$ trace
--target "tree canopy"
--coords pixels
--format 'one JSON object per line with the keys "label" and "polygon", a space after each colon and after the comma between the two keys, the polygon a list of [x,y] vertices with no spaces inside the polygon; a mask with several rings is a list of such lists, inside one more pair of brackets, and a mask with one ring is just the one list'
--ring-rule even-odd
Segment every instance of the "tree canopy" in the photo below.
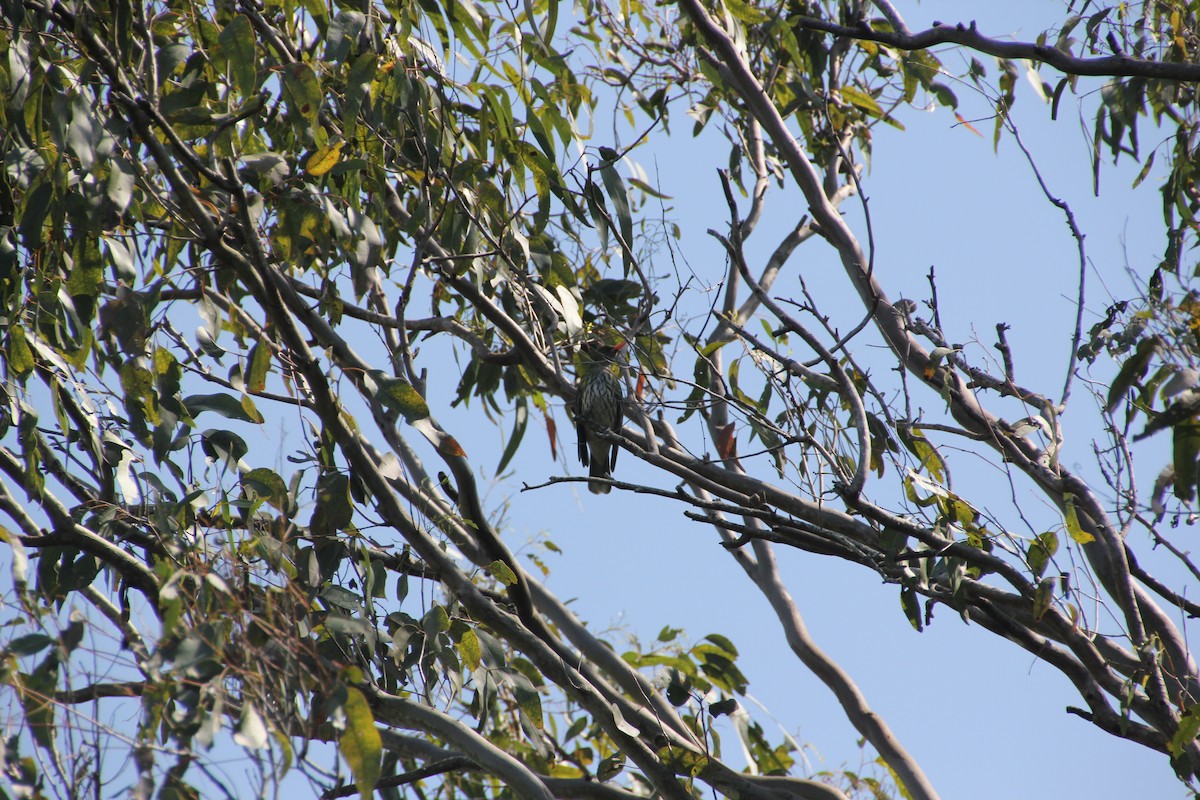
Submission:
{"label": "tree canopy", "polygon": [[[1,761],[13,796],[243,797],[300,779],[325,796],[588,798],[937,798],[937,788],[852,680],[810,637],[774,555],[783,548],[848,562],[894,587],[903,615],[919,631],[940,606],[1019,648],[1071,682],[1070,713],[1161,758],[1188,788],[1200,778],[1200,676],[1186,636],[1200,574],[1187,553],[1200,473],[1200,297],[1195,276],[1200,2],[1065,3],[1057,25],[1024,42],[953,20],[915,31],[888,0],[693,0],[578,2],[237,0],[218,4],[6,0],[0,32],[0,367],[0,531],[6,567],[0,694],[11,719]],[[650,645],[609,641],[546,587],[542,549],[515,556],[502,509],[481,489],[531,447],[549,454],[520,496],[579,491],[589,478],[576,462],[575,427],[622,456],[602,504],[639,491],[680,512],[680,525],[707,526],[774,612],[777,635],[832,692],[881,765],[875,774],[804,774],[790,737],[770,734],[744,704],[747,686],[734,641],[717,631],[695,641],[668,627]],[[1070,340],[1045,345],[1068,362],[1051,385],[1026,386],[1019,376],[1046,354],[1010,346],[1009,330],[1038,323],[1015,309],[987,340],[945,324],[934,270],[919,297],[898,292],[895,254],[876,253],[869,189],[873,142],[931,107],[1014,153],[1039,182],[1038,213],[1060,215],[1077,250]],[[1031,79],[1052,118],[1074,97],[1084,106],[1096,191],[1114,163],[1137,163],[1136,183],[1161,182],[1161,258],[1128,264],[1135,288],[1098,299],[1087,292],[1089,232],[1044,181],[1013,120],[1016,87]],[[646,171],[655,149],[694,135],[724,142],[710,196],[726,223],[706,232],[725,262],[690,268],[668,176]],[[621,429],[575,420],[576,384],[599,350],[614,357],[625,389]],[[507,445],[496,465],[472,459],[471,434],[444,422],[453,407],[503,431]],[[800,265],[835,264],[853,302],[822,300]],[[258,785],[231,782],[218,766],[232,747],[249,760]],[[956,110],[964,95],[986,99],[989,117],[968,120]],[[991,466],[985,477],[951,480],[966,458]],[[962,182],[962,172],[931,170],[929,181]],[[738,747],[713,731],[726,716]],[[430,391],[451,375],[452,399]],[[652,481],[622,478],[635,462]]]}

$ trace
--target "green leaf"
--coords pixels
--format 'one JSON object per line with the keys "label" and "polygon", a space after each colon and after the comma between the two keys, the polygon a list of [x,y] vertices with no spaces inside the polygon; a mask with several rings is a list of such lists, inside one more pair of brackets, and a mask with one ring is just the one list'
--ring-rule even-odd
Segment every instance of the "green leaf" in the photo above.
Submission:
{"label": "green leaf", "polygon": [[40,251],[43,238],[45,223],[54,195],[54,185],[48,181],[37,185],[29,194],[20,218],[18,229],[22,243],[29,251],[34,252]]}
{"label": "green leaf", "polygon": [[625,766],[626,759],[623,753],[617,753],[602,760],[597,769],[596,774],[596,779],[601,782],[607,782],[622,772]]}
{"label": "green leaf", "polygon": [[518,396],[515,406],[513,429],[499,463],[495,471],[498,476],[503,471],[517,451],[527,428],[528,416],[528,402],[526,396]]}
{"label": "green leaf", "polygon": [[506,563],[500,560],[495,560],[488,567],[488,572],[497,580],[505,586],[515,585],[519,580],[516,575]]}
{"label": "green leaf", "polygon": [[382,740],[368,702],[360,690],[354,687],[346,687],[346,698],[342,708],[345,714],[346,727],[339,741],[339,752],[350,768],[361,796],[366,799],[372,795],[381,771]]}
{"label": "green leaf", "polygon": [[246,387],[249,392],[256,393],[262,392],[265,388],[267,375],[270,367],[272,355],[270,346],[264,341],[259,341],[251,350],[248,357],[249,365],[246,375]]}
{"label": "green leaf", "polygon": [[713,633],[704,637],[706,641],[710,642],[714,644],[730,656],[736,658],[738,655],[738,650],[728,638],[719,634]]}
{"label": "green leaf", "polygon": [[531,686],[526,686],[519,683],[513,687],[514,696],[521,711],[538,730],[544,729],[544,724],[540,694]]}
{"label": "green leaf", "polygon": [[182,401],[193,419],[203,412],[210,411],[230,419],[253,423],[262,423],[262,416],[252,416],[243,405],[241,399],[227,394],[210,394],[206,395],[190,395]]}
{"label": "green leaf", "polygon": [[31,633],[14,638],[4,649],[5,653],[21,657],[33,655],[53,644],[54,640],[48,635],[41,633]]}
{"label": "green leaf", "polygon": [[133,168],[125,158],[117,156],[110,159],[112,168],[106,181],[105,187],[106,195],[119,215],[124,213],[130,205],[136,185],[136,175]]}
{"label": "green leaf", "polygon": [[1174,486],[1173,490],[1176,497],[1185,502],[1190,502],[1195,498],[1200,470],[1200,423],[1192,421],[1176,424],[1172,430],[1173,446],[1173,462],[1175,470]]}
{"label": "green leaf", "polygon": [[9,368],[14,377],[18,379],[23,379],[33,370],[35,363],[32,351],[28,344],[25,331],[21,325],[17,324],[9,328],[9,338],[7,350],[7,359]]}
{"label": "green leaf", "polygon": [[[607,194],[612,200],[616,208],[618,225],[623,240],[628,247],[632,248],[634,244],[632,214],[627,192],[621,177],[611,163],[599,169]],[[623,262],[625,266],[625,273],[627,277],[633,266],[630,252],[622,247]]]}
{"label": "green leaf", "polygon": [[281,477],[271,469],[260,467],[251,470],[240,477],[244,486],[263,498],[272,506],[278,510],[282,511],[287,507],[289,496],[287,486]]}
{"label": "green leaf", "polygon": [[708,709],[710,714],[715,717],[723,715],[733,714],[737,711],[740,705],[736,698],[728,698],[711,704]]}
{"label": "green leaf", "polygon": [[1051,577],[1040,579],[1035,592],[1033,603],[1032,614],[1035,622],[1040,621],[1049,609],[1052,603],[1055,583],[1055,579]]}
{"label": "green leaf", "polygon": [[240,460],[245,456],[249,449],[244,440],[239,436],[228,430],[216,429],[209,429],[201,432],[201,441],[202,449],[206,456],[230,469],[236,469]]}
{"label": "green leaf", "polygon": [[131,358],[121,365],[120,380],[124,394],[125,407],[135,426],[142,425],[147,420],[154,424],[159,424],[160,420],[158,416],[153,376],[149,370],[141,366],[135,359]]}
{"label": "green leaf", "polygon": [[325,61],[330,62],[341,62],[345,60],[361,35],[367,23],[366,15],[358,11],[341,10],[327,28],[326,34]]}
{"label": "green leaf", "polygon": [[52,650],[31,674],[20,674],[16,685],[25,714],[25,720],[36,744],[53,752],[56,720],[54,696],[58,681],[60,660],[57,651]]}
{"label": "green leaf", "polygon": [[709,764],[709,758],[703,754],[687,748],[675,746],[667,746],[658,750],[657,755],[667,766],[676,771],[694,778],[706,769]]}
{"label": "green leaf", "polygon": [[313,534],[320,536],[332,536],[343,530],[350,524],[353,514],[353,508],[349,491],[349,479],[344,473],[329,470],[318,479],[316,489],[317,496],[316,503],[310,522]]}
{"label": "green leaf", "polygon": [[929,86],[930,91],[934,94],[940,104],[945,107],[956,108],[958,104],[956,95],[949,87],[942,83],[938,82],[931,82]]}
{"label": "green leaf", "polygon": [[691,677],[696,677],[700,674],[695,664],[689,659],[679,656],[666,654],[659,652],[644,654],[640,654],[636,652],[627,652],[621,657],[632,666],[639,668],[662,666],[670,667],[682,674]]}
{"label": "green leaf", "polygon": [[257,424],[261,424],[265,423],[265,419],[258,410],[253,400],[249,395],[243,394],[240,401],[240,405],[250,422]]}
{"label": "green leaf", "polygon": [[874,118],[884,118],[884,112],[875,99],[868,94],[852,86],[844,86],[839,89],[842,96],[846,101],[859,108]]}
{"label": "green leaf", "polygon": [[444,606],[435,603],[426,614],[422,617],[421,624],[422,628],[428,636],[434,636],[439,633],[449,630],[451,624],[449,616]]}
{"label": "green leaf", "polygon": [[1032,572],[1039,577],[1043,575],[1050,560],[1057,552],[1059,542],[1057,534],[1052,531],[1047,531],[1035,537],[1028,547],[1027,556]]}
{"label": "green leaf", "polygon": [[920,460],[920,468],[925,470],[938,483],[945,483],[945,464],[938,451],[920,431],[918,427],[910,425],[898,424],[896,428],[899,437],[906,448]]}
{"label": "green leaf", "polygon": [[902,587],[900,596],[902,609],[910,623],[916,631],[923,632],[923,622],[919,603],[915,589],[912,585]]}
{"label": "green leaf", "polygon": [[218,38],[220,57],[224,64],[218,61],[218,65],[227,65],[233,84],[244,97],[254,94],[257,88],[257,53],[255,45],[255,36],[250,20],[244,15],[236,15],[221,32]]}
{"label": "green leaf", "polygon": [[371,370],[369,375],[376,383],[376,395],[383,406],[398,410],[410,424],[430,416],[430,411],[424,399],[409,382],[401,378],[391,377],[379,370]]}
{"label": "green leaf", "polygon": [[633,186],[649,196],[662,200],[670,200],[674,199],[673,197],[662,193],[644,181],[635,177],[631,177],[628,182]]}
{"label": "green leaf", "polygon": [[290,108],[296,113],[311,123],[315,123],[322,104],[322,92],[319,80],[311,66],[303,62],[296,62],[282,68],[284,79],[284,93]]}
{"label": "green leaf", "polygon": [[742,0],[725,0],[724,4],[732,16],[738,21],[748,25],[756,25],[767,21],[769,18],[765,13],[758,8]]}
{"label": "green leaf", "polygon": [[1200,734],[1200,704],[1193,704],[1187,708],[1186,712],[1181,716],[1178,728],[1168,745],[1171,755],[1178,757],[1182,755],[1184,751]]}
{"label": "green leaf", "polygon": [[357,129],[358,119],[362,105],[367,98],[378,70],[378,58],[375,53],[367,52],[356,57],[352,65],[346,84],[346,95],[343,107],[343,134],[347,140],[354,140]]}
{"label": "green leaf", "polygon": [[1152,358],[1162,349],[1162,340],[1157,336],[1153,336],[1140,341],[1134,354],[1125,361],[1111,385],[1107,396],[1106,411],[1110,414],[1125,396],[1126,392],[1138,381],[1144,376]]}
{"label": "green leaf", "polygon": [[95,162],[95,144],[98,137],[97,126],[88,94],[82,91],[75,94],[71,105],[72,115],[67,131],[66,142],[68,149],[75,154],[83,171],[90,172]]}

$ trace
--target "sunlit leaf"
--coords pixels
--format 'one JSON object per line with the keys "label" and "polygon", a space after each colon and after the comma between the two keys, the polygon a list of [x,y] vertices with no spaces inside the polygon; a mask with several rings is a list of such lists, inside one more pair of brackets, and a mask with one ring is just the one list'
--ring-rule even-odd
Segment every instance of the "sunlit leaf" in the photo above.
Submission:
{"label": "sunlit leaf", "polygon": [[1074,541],[1079,544],[1087,544],[1094,541],[1094,536],[1082,529],[1075,503],[1075,495],[1068,493],[1063,496],[1065,523],[1069,534]]}
{"label": "sunlit leaf", "polygon": [[1172,755],[1177,757],[1182,755],[1186,749],[1200,734],[1200,704],[1193,704],[1188,707],[1186,713],[1181,715],[1178,728],[1168,744],[1168,748]]}
{"label": "sunlit leaf", "polygon": [[339,141],[333,144],[320,148],[311,155],[306,162],[305,169],[311,177],[318,177],[327,173],[338,163],[342,149],[345,145],[345,141]]}
{"label": "sunlit leaf", "polygon": [[1028,547],[1027,556],[1031,569],[1036,576],[1042,576],[1051,558],[1056,554],[1059,543],[1057,534],[1052,531],[1047,531],[1035,537]]}
{"label": "sunlit leaf", "polygon": [[361,796],[368,797],[372,795],[381,771],[382,741],[373,714],[365,697],[357,687],[347,686],[345,690],[346,696],[343,708],[347,724],[338,743],[339,753],[349,766]]}
{"label": "sunlit leaf", "polygon": [[488,568],[489,573],[501,583],[506,586],[514,585],[518,582],[518,578],[505,562],[497,560],[491,563]]}
{"label": "sunlit leaf", "polygon": [[260,714],[252,703],[247,702],[243,704],[242,714],[237,729],[233,737],[234,742],[240,746],[248,749],[255,750],[266,748],[269,741],[268,732]]}

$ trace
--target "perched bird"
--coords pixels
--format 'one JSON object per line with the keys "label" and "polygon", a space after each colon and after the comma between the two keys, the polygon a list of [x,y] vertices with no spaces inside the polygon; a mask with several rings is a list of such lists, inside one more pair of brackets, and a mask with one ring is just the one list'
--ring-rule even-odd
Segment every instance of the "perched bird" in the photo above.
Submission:
{"label": "perched bird", "polygon": [[[616,346],[594,345],[585,349],[583,371],[578,381],[575,414],[579,460],[584,466],[588,466],[590,478],[610,478],[620,448],[597,435],[596,431],[614,431],[620,428],[622,420],[621,408],[624,392],[615,355],[623,344]],[[587,487],[593,494],[608,494],[612,486],[590,479]]]}

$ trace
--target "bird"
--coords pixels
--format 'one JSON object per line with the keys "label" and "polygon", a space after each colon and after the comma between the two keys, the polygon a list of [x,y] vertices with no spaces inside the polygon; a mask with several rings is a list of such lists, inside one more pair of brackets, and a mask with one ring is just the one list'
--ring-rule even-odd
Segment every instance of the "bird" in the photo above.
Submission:
{"label": "bird", "polygon": [[619,448],[613,443],[599,436],[596,432],[613,431],[621,426],[624,391],[616,358],[624,342],[616,346],[592,345],[585,347],[583,370],[577,384],[577,393],[574,411],[577,434],[578,455],[582,465],[589,467],[588,490],[594,494],[607,494],[612,490],[610,485],[594,479],[605,479],[610,477],[615,466]]}

